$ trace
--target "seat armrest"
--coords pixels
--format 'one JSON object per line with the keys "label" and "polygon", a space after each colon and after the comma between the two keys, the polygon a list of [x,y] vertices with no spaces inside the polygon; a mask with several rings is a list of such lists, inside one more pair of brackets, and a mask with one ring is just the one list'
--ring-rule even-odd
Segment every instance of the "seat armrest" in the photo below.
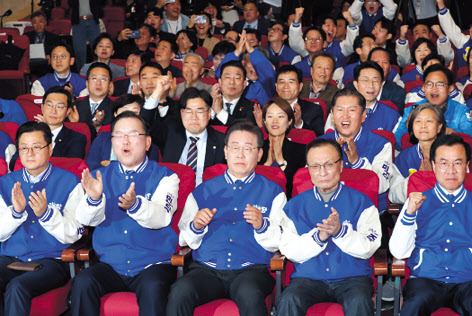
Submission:
{"label": "seat armrest", "polygon": [[405,275],[406,265],[406,261],[402,259],[393,258],[392,261],[392,276],[397,277],[404,277]]}
{"label": "seat armrest", "polygon": [[383,275],[387,275],[388,273],[388,264],[387,253],[387,249],[378,249],[374,254],[374,272],[375,276]]}
{"label": "seat armrest", "polygon": [[186,261],[191,257],[191,253],[192,249],[190,247],[186,246],[187,247],[183,247],[171,256],[171,263],[173,266],[182,267],[184,266]]}
{"label": "seat armrest", "polygon": [[392,215],[396,215],[398,216],[400,212],[403,205],[402,204],[398,204],[390,203],[388,207],[388,213]]}
{"label": "seat armrest", "polygon": [[75,242],[67,248],[62,252],[62,261],[65,262],[74,262],[78,260],[77,255],[77,251],[86,247],[91,243],[91,241],[92,235],[83,235],[79,240]]}
{"label": "seat armrest", "polygon": [[287,262],[286,256],[281,254],[278,250],[271,259],[270,263],[270,267],[272,272],[285,270]]}

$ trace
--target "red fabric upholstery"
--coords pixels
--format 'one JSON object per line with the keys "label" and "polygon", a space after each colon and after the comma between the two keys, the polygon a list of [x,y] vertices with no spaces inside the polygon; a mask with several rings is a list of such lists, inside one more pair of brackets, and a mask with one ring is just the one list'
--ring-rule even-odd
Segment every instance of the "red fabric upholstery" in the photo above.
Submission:
{"label": "red fabric upholstery", "polygon": [[[12,36],[13,45],[14,45],[24,50],[24,53],[22,57],[19,62],[17,70],[0,70],[0,84],[2,92],[2,98],[9,99],[13,99],[22,94],[26,94],[26,81],[25,74],[29,72],[29,63],[30,55],[29,40],[26,35],[16,35]],[[7,42],[8,35],[0,35],[0,41]]]}
{"label": "red fabric upholstery", "polygon": [[114,64],[122,67],[126,67],[126,60],[122,59],[110,59],[110,62]]}
{"label": "red fabric upholstery", "polygon": [[389,100],[380,100],[380,102],[392,108],[398,112],[398,108],[396,104]]}
{"label": "red fabric upholstery", "polygon": [[111,7],[105,6],[103,9],[103,21],[106,26],[107,31],[112,37],[116,37],[120,31],[124,29],[124,25],[125,15],[124,9],[121,7]]}
{"label": "red fabric upholstery", "polygon": [[11,122],[0,122],[0,130],[9,135],[13,142],[16,144],[15,140],[16,136],[17,129],[19,128],[18,124]]}
{"label": "red fabric upholstery", "polygon": [[[257,165],[255,170],[256,174],[263,175],[268,179],[280,185],[285,192],[286,190],[286,180],[285,175],[281,169],[277,167],[267,166],[261,165]],[[215,177],[223,174],[227,168],[227,164],[216,164],[216,165],[206,168],[203,173],[202,180],[206,181]]]}
{"label": "red fabric upholstery", "polygon": [[176,79],[176,83],[179,84],[185,81],[185,78],[181,77],[179,78],[174,78]]}
{"label": "red fabric upholstery", "polygon": [[223,35],[219,34],[214,34],[213,37],[214,37],[221,41],[223,40]]}
{"label": "red fabric upholstery", "polygon": [[[88,166],[83,159],[77,158],[54,157],[50,157],[50,161],[53,166],[61,168],[69,171],[81,178],[82,172],[84,169],[88,168]],[[14,167],[14,171],[20,170],[24,167],[23,166],[20,159],[17,159]]]}
{"label": "red fabric upholstery", "polygon": [[18,28],[12,27],[6,27],[4,28],[0,28],[0,35],[9,35],[16,36],[20,35],[19,30]]}
{"label": "red fabric upholstery", "polygon": [[53,290],[32,299],[32,303],[31,307],[30,316],[52,316],[59,315],[65,312],[67,309],[66,303],[68,294],[71,289],[71,280],[67,284],[62,287]]}
{"label": "red fabric upholstery", "polygon": [[6,159],[0,158],[0,177],[7,174],[8,172],[8,166],[5,160]]}
{"label": "red fabric upholstery", "polygon": [[261,35],[261,41],[260,43],[262,47],[267,48],[269,44],[268,42],[268,38],[267,35]]}
{"label": "red fabric upholstery", "polygon": [[181,71],[182,69],[182,67],[183,65],[181,61],[172,60],[171,65],[176,67],[180,69]]}
{"label": "red fabric upholstery", "polygon": [[459,80],[468,75],[469,70],[467,65],[465,66],[463,66],[457,69],[457,73],[455,79],[456,77],[456,81]]}
{"label": "red fabric upholstery", "polygon": [[337,316],[344,315],[343,309],[341,305],[336,303],[321,303],[311,306],[308,310],[306,316]]}
{"label": "red fabric upholstery", "polygon": [[395,151],[396,139],[393,133],[389,131],[383,130],[372,130],[372,132],[385,138],[391,143],[392,149],[392,161],[394,161],[395,157]]}
{"label": "red fabric upholstery", "polygon": [[401,141],[402,146],[401,148],[402,150],[408,147],[412,146],[414,145],[410,143],[409,138],[410,138],[409,133],[406,133],[402,136]]}
{"label": "red fabric upholstery", "polygon": [[110,132],[111,130],[111,125],[104,125],[103,127],[102,125],[97,133],[97,135],[103,132]]}
{"label": "red fabric upholstery", "polygon": [[54,20],[50,21],[49,25],[54,28],[56,34],[59,35],[70,35],[72,27],[71,26],[71,21],[66,19],[61,19],[63,20]]}
{"label": "red fabric upholstery", "polygon": [[290,65],[290,63],[288,62],[279,62],[279,67],[283,66],[284,65]]}
{"label": "red fabric upholstery", "polygon": [[214,85],[218,82],[217,79],[210,77],[203,77],[199,79],[201,80],[201,81],[206,84],[210,85]]}
{"label": "red fabric upholstery", "polygon": [[402,74],[406,74],[406,73],[415,69],[416,67],[416,65],[414,64],[408,64],[410,65],[406,65],[403,69],[403,70]]}
{"label": "red fabric upholstery", "polygon": [[440,309],[436,311],[431,314],[433,316],[449,316],[460,315],[456,313],[455,312],[448,308],[440,308]]}
{"label": "red fabric upholstery", "polygon": [[55,7],[57,8],[53,8],[51,12],[51,20],[54,20],[65,19],[65,10],[63,8]]}
{"label": "red fabric upholstery", "polygon": [[311,130],[304,129],[300,129],[292,128],[287,136],[287,138],[294,142],[300,143],[303,144],[308,144],[313,140],[316,138],[316,134]]}
{"label": "red fabric upholstery", "polygon": [[100,314],[101,316],[110,315],[116,316],[139,315],[139,309],[135,293],[127,292],[117,292],[115,293],[111,293],[106,295],[101,298],[101,307]]}
{"label": "red fabric upholstery", "polygon": [[[375,172],[369,170],[359,169],[348,169],[344,168],[341,175],[341,180],[346,185],[359,191],[364,193],[370,197],[374,204],[378,207],[378,193],[379,179]],[[298,170],[294,176],[292,196],[295,196],[305,191],[312,189],[314,185],[311,180],[307,166]]]}
{"label": "red fabric upholstery", "polygon": [[40,96],[36,96],[29,94],[24,94],[17,97],[16,100],[20,105],[25,113],[26,117],[27,117],[28,121],[30,121],[34,120],[34,116],[39,115],[37,114],[42,114],[41,107],[43,98]]}
{"label": "red fabric upholstery", "polygon": [[209,68],[213,67],[214,64],[213,61],[209,61],[205,60],[204,64],[204,68]]}
{"label": "red fabric upholstery", "polygon": [[467,100],[471,97],[472,93],[472,84],[468,84],[464,89],[463,93],[465,100]]}
{"label": "red fabric upholstery", "polygon": [[212,125],[211,127],[215,129],[217,131],[221,133],[225,134],[228,128],[227,126]]}
{"label": "red fabric upholstery", "polygon": [[207,49],[204,47],[198,47],[195,51],[195,53],[199,54],[203,59],[203,60],[207,60],[208,58],[209,53]]}
{"label": "red fabric upholstery", "polygon": [[405,83],[405,87],[404,88],[406,93],[409,93],[412,89],[416,87],[423,86],[423,81],[419,81],[420,80],[416,81],[409,81]]}
{"label": "red fabric upholstery", "polygon": [[64,126],[70,129],[82,134],[86,136],[87,142],[85,150],[86,156],[91,146],[91,135],[90,130],[87,124],[82,122],[64,122]]}
{"label": "red fabric upholstery", "polygon": [[[122,80],[128,79],[131,77],[125,76],[121,76],[123,77],[118,77],[113,79],[113,83],[114,82]],[[118,59],[112,59],[110,60],[114,63],[113,61],[120,60]]]}
{"label": "red fabric upholstery", "polygon": [[[237,306],[232,300],[226,299],[219,299],[203,305],[196,308],[194,312],[194,316],[240,316],[239,311]],[[266,299],[266,305],[269,312],[272,305],[273,307],[273,296],[269,295]]]}
{"label": "red fabric upholstery", "polygon": [[302,99],[307,101],[313,103],[320,105],[323,111],[324,118],[324,122],[326,122],[328,113],[327,112],[327,106],[325,102],[321,99],[316,99],[302,98]]}

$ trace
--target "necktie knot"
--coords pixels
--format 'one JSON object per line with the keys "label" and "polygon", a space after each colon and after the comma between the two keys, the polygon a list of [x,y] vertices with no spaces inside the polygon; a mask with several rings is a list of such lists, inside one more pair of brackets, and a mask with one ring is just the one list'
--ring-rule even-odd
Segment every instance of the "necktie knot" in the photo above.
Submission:
{"label": "necktie knot", "polygon": [[231,102],[227,102],[225,103],[226,107],[226,111],[229,113],[227,114],[231,114],[231,108],[232,104]]}
{"label": "necktie knot", "polygon": [[193,144],[198,143],[196,142],[200,139],[197,137],[189,137],[192,143]]}
{"label": "necktie knot", "polygon": [[91,103],[91,109],[92,115],[95,115],[95,113],[99,106],[99,103]]}

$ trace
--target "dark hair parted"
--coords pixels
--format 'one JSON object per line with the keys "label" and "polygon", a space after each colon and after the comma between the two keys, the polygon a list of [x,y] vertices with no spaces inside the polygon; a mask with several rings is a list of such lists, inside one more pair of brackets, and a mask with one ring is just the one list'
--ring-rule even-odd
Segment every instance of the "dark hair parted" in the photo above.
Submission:
{"label": "dark hair parted", "polygon": [[331,111],[333,111],[336,104],[338,98],[345,96],[353,96],[358,98],[358,105],[362,108],[363,112],[366,108],[366,101],[362,94],[361,94],[355,89],[345,88],[335,93],[333,98]]}
{"label": "dark hair parted", "polygon": [[430,150],[430,160],[431,162],[435,161],[436,152],[439,147],[442,146],[446,146],[450,147],[458,144],[463,146],[465,150],[466,156],[466,160],[467,164],[470,160],[471,154],[471,149],[470,145],[466,142],[465,142],[461,136],[452,134],[448,134],[450,135],[443,135],[437,138],[433,143]]}
{"label": "dark hair parted", "polygon": [[279,96],[275,96],[266,103],[262,109],[262,118],[264,122],[263,126],[266,133],[269,133],[265,123],[266,119],[267,112],[269,107],[275,104],[277,106],[284,112],[285,112],[288,117],[288,121],[291,121],[285,133],[286,136],[290,131],[294,125],[295,119],[294,112],[290,104]]}
{"label": "dark hair parted", "polygon": [[420,112],[426,109],[431,109],[435,114],[437,122],[442,125],[442,126],[437,136],[438,137],[445,134],[446,128],[446,121],[442,112],[440,108],[428,102],[418,105],[412,112],[408,124],[408,128],[409,140],[411,144],[417,144],[419,141],[415,135],[413,129],[414,123],[416,119]]}
{"label": "dark hair parted", "polygon": [[52,134],[49,126],[45,122],[29,121],[20,126],[17,131],[16,134],[15,141],[17,145],[18,146],[19,146],[19,142],[22,135],[26,133],[30,133],[32,132],[39,131],[43,133],[43,138],[47,144],[48,145],[52,143]]}
{"label": "dark hair parted", "polygon": [[188,100],[193,99],[201,98],[205,103],[208,109],[210,109],[212,105],[213,101],[213,99],[209,92],[208,92],[204,90],[200,90],[194,87],[189,87],[183,92],[179,100],[179,105],[180,109],[185,109],[187,105]]}

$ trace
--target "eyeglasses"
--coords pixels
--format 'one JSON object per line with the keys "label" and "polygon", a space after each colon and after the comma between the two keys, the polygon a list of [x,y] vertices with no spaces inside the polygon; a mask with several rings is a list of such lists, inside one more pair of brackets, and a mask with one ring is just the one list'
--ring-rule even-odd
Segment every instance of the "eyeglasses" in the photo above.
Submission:
{"label": "eyeglasses", "polygon": [[466,164],[466,162],[462,161],[456,161],[452,162],[442,161],[436,162],[436,161],[434,162],[438,165],[440,169],[444,171],[448,169],[451,163],[456,171],[461,171],[464,167]]}
{"label": "eyeglasses", "polygon": [[93,77],[89,79],[90,81],[95,82],[95,83],[99,81],[102,82],[108,82],[109,80],[109,78],[105,77],[100,78],[94,77]]}
{"label": "eyeglasses", "polygon": [[183,109],[182,111],[183,115],[187,118],[191,118],[195,113],[198,118],[203,118],[205,113],[209,111],[210,110],[197,109],[199,110]]}
{"label": "eyeglasses", "polygon": [[278,31],[283,32],[283,30],[279,28],[277,28],[273,27],[268,30],[270,31],[277,32]]}
{"label": "eyeglasses", "polygon": [[305,38],[305,42],[311,44],[309,43],[317,42],[315,43],[320,43],[322,40],[322,38],[320,37],[316,38]]}
{"label": "eyeglasses", "polygon": [[52,58],[53,59],[55,60],[60,59],[65,59],[69,57],[66,55],[53,55]]}
{"label": "eyeglasses", "polygon": [[245,154],[251,154],[254,150],[258,150],[259,148],[259,147],[241,146],[235,145],[231,145],[229,146],[225,146],[229,149],[230,153],[235,154],[239,153],[242,148],[244,153]]}
{"label": "eyeglasses", "polygon": [[314,164],[308,165],[308,168],[312,170],[312,171],[316,173],[320,172],[322,167],[324,167],[327,172],[332,171],[337,163],[341,161],[341,158],[334,162],[327,162],[323,164],[319,164],[315,163]]}
{"label": "eyeglasses", "polygon": [[121,132],[117,132],[111,135],[111,136],[118,141],[123,141],[125,137],[128,137],[129,140],[133,140],[137,139],[138,136],[146,136],[148,135],[144,133],[134,132],[130,132],[126,134]]}
{"label": "eyeglasses", "polygon": [[55,108],[57,110],[62,110],[66,108],[66,105],[62,104],[58,104],[56,105],[49,103],[48,103],[44,105],[46,106],[46,107],[50,109]]}
{"label": "eyeglasses", "polygon": [[434,83],[430,81],[429,81],[424,84],[425,88],[429,90],[434,88],[435,87],[440,90],[445,88],[446,84],[447,83],[442,82],[438,82]]}
{"label": "eyeglasses", "polygon": [[382,81],[378,78],[373,78],[372,80],[365,78],[363,78],[358,80],[362,85],[367,85],[371,84],[376,85],[380,85]]}
{"label": "eyeglasses", "polygon": [[26,154],[31,150],[32,150],[34,154],[39,154],[41,150],[49,146],[48,145],[48,144],[42,147],[39,145],[32,147],[20,147],[19,150],[20,154]]}

